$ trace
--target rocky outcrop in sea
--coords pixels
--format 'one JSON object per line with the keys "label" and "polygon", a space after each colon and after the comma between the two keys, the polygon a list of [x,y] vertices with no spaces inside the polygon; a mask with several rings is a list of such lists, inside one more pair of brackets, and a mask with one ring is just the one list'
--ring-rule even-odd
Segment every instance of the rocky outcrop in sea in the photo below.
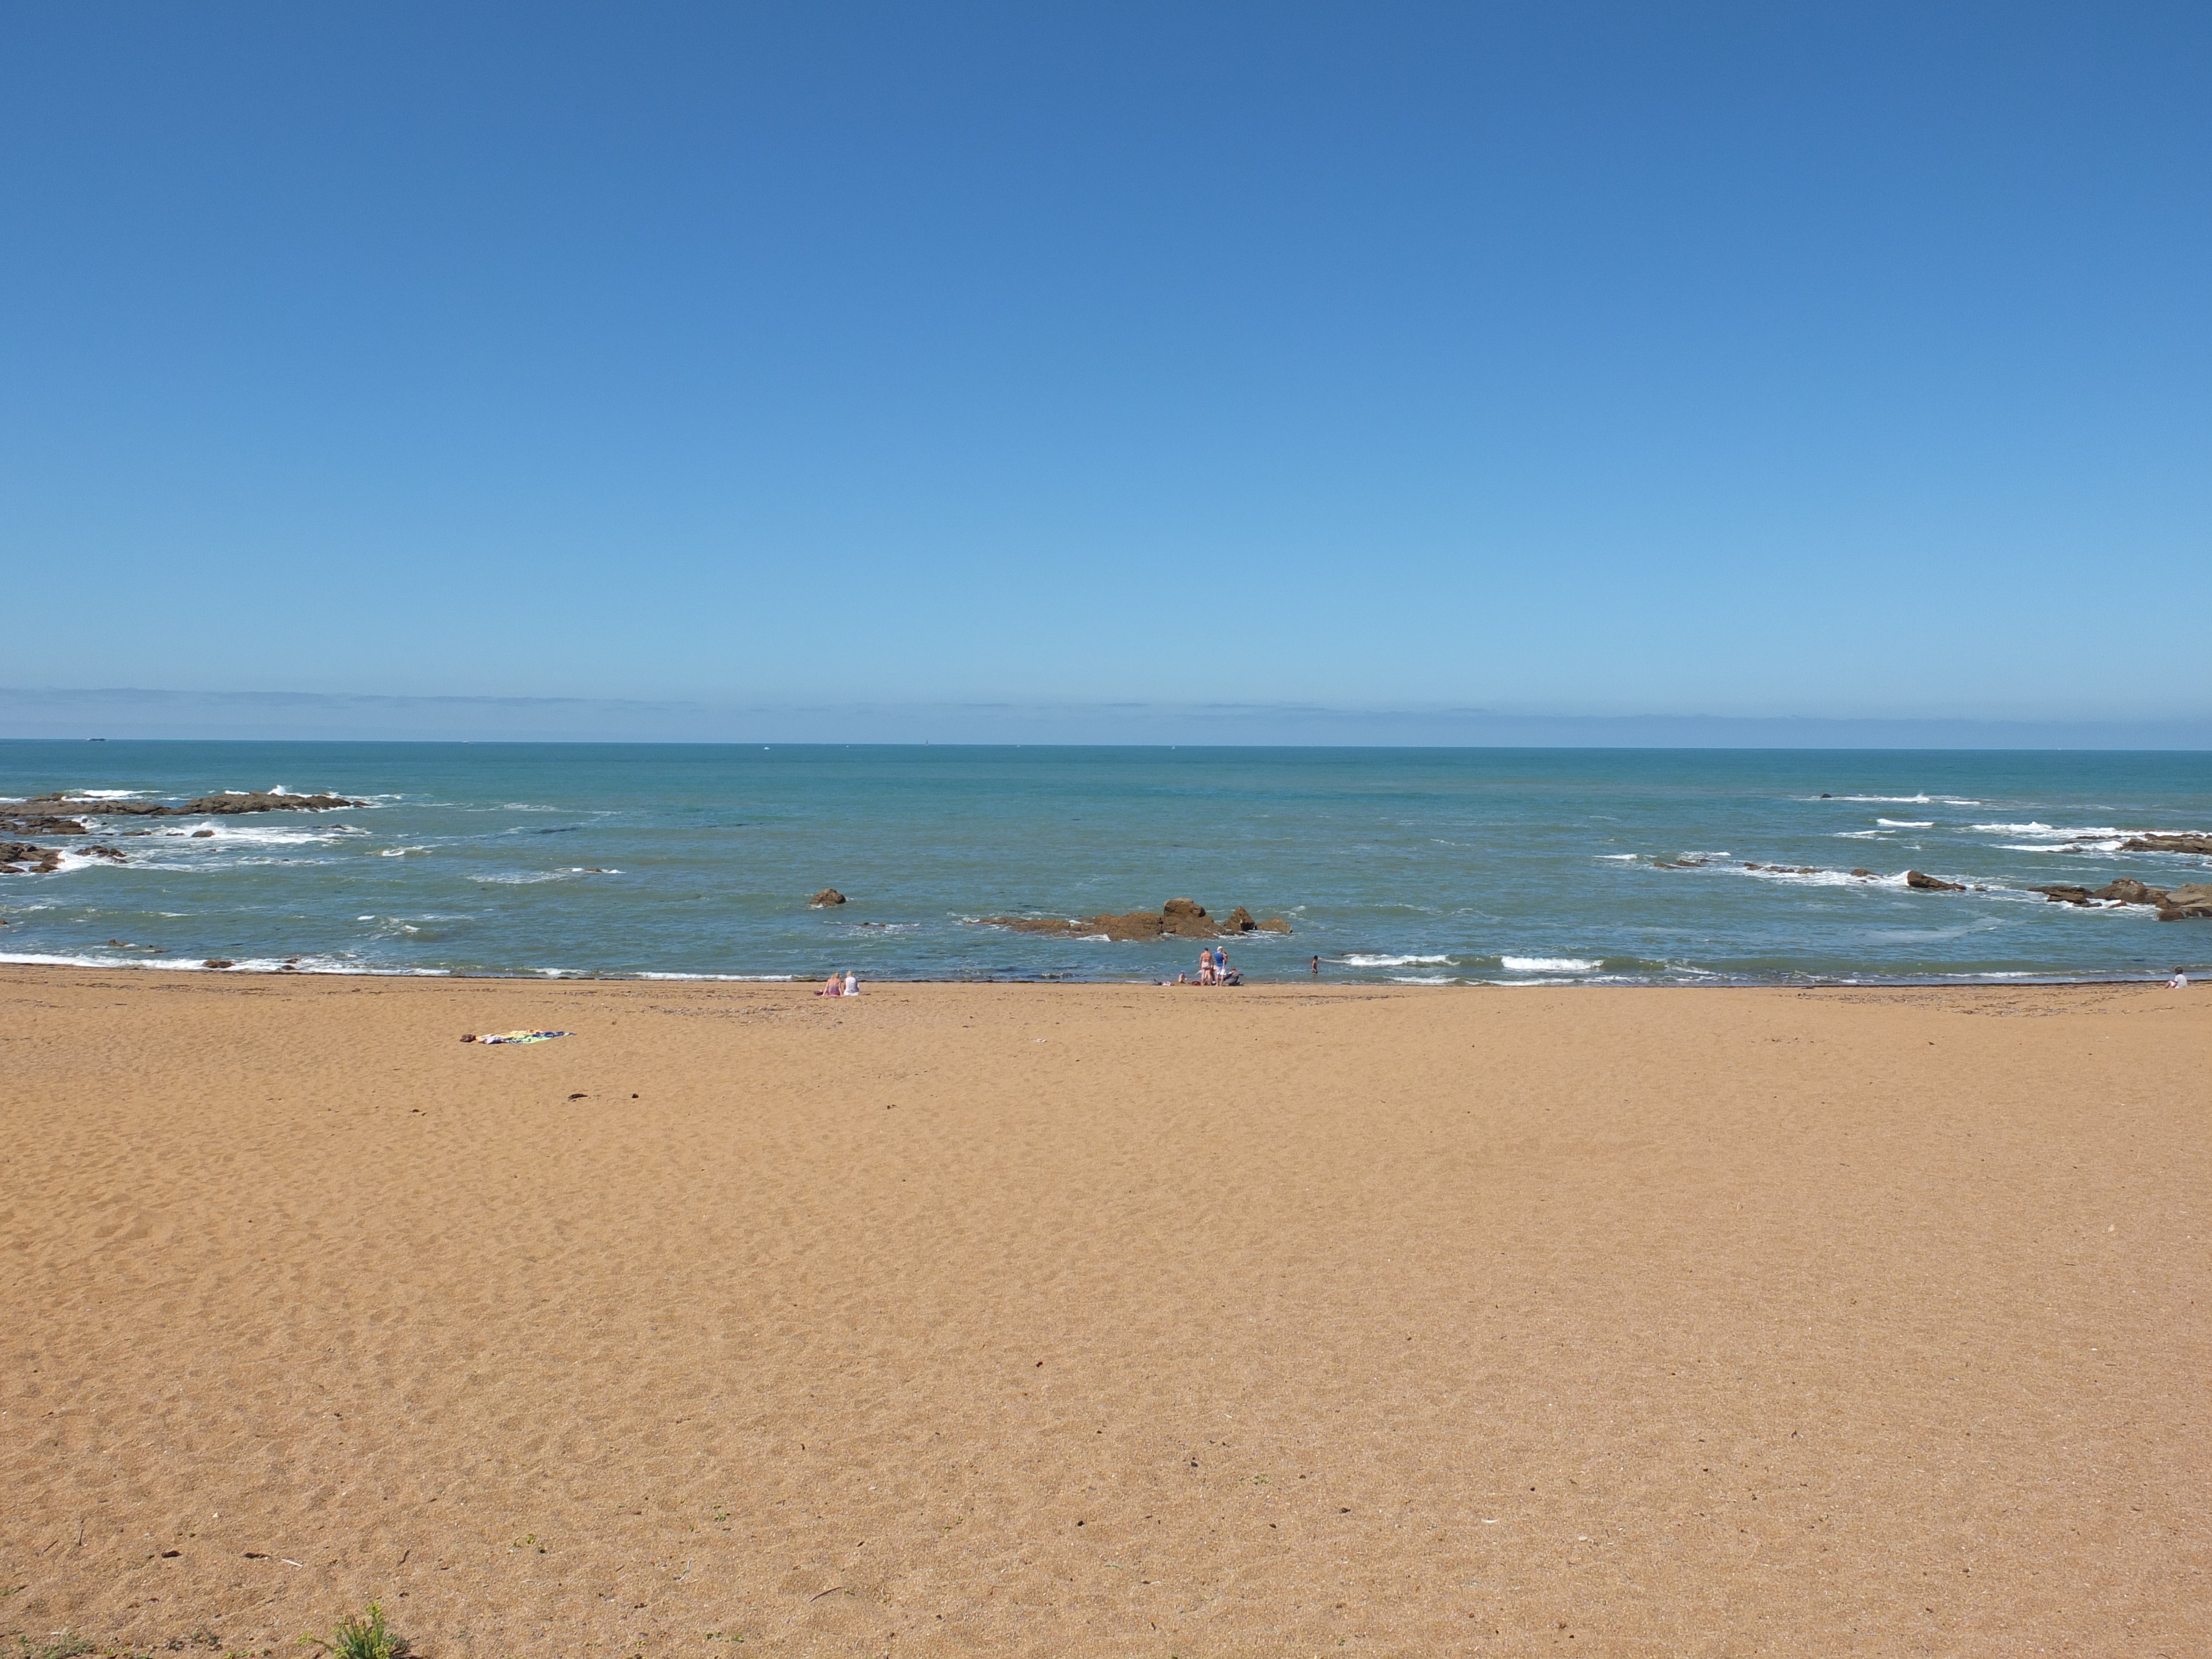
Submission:
{"label": "rocky outcrop in sea", "polygon": [[1243,905],[1218,920],[1193,900],[1181,897],[1169,900],[1158,913],[1139,912],[1076,919],[1004,916],[980,919],[980,925],[1000,927],[1020,932],[1072,938],[1100,938],[1121,942],[1166,937],[1217,939],[1257,932],[1287,934],[1293,930],[1281,916],[1258,921]]}
{"label": "rocky outcrop in sea", "polygon": [[2047,901],[2085,908],[2112,904],[2147,906],[2156,909],[2160,921],[2212,918],[2212,884],[2191,884],[2169,890],[2153,887],[2134,878],[2122,877],[2095,890],[2075,885],[2057,884],[2030,889],[2045,894]]}
{"label": "rocky outcrop in sea", "polygon": [[[33,797],[20,803],[15,813],[57,818],[62,814],[75,819],[120,817],[232,816],[270,811],[315,811],[367,806],[369,802],[327,793],[301,795],[268,792],[224,792],[177,805],[125,799],[73,799],[58,793]],[[47,833],[85,833],[81,822],[75,831],[55,830]]]}

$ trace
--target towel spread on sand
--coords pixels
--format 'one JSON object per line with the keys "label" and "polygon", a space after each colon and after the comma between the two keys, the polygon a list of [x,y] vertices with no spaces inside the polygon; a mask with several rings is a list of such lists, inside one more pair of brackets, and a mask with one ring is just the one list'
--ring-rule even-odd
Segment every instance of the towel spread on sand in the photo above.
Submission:
{"label": "towel spread on sand", "polygon": [[519,1043],[531,1043],[572,1035],[568,1031],[550,1030],[517,1030],[509,1032],[476,1036],[473,1040],[483,1044]]}

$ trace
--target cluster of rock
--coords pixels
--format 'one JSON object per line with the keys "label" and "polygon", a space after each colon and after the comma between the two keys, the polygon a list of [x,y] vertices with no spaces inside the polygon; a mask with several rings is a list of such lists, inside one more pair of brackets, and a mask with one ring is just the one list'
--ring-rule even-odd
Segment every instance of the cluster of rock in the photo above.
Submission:
{"label": "cluster of rock", "polygon": [[0,811],[0,830],[19,835],[53,835],[82,836],[91,832],[84,823],[70,817],[43,812]]}
{"label": "cluster of rock", "polygon": [[[321,811],[363,806],[369,803],[332,794],[299,795],[260,792],[234,792],[203,797],[179,805],[129,799],[84,799],[54,792],[25,799],[0,812],[0,831],[19,836],[86,836],[95,832],[86,820],[116,817],[144,817],[238,815],[275,811]],[[13,840],[0,842],[0,873],[51,873],[59,868],[64,850]],[[114,847],[95,845],[75,850],[115,862],[123,862],[125,855]],[[209,837],[215,832],[203,830],[194,834]]]}
{"label": "cluster of rock", "polygon": [[[204,797],[179,805],[128,799],[80,799],[58,793],[33,797],[21,802],[20,811],[58,822],[61,814],[75,819],[94,817],[143,817],[231,816],[275,811],[323,811],[365,806],[370,803],[332,794],[300,795],[264,792],[231,792]],[[55,828],[46,833],[86,833],[81,822],[74,831]]]}
{"label": "cluster of rock", "polygon": [[2212,884],[2195,884],[2168,890],[2152,887],[2135,878],[2121,878],[2094,891],[2077,885],[2051,885],[2032,889],[2045,894],[2047,901],[2084,908],[2108,902],[2154,907],[2161,921],[2212,918]]}
{"label": "cluster of rock", "polygon": [[848,902],[845,895],[833,888],[823,888],[808,902],[811,907],[823,908],[842,905]]}
{"label": "cluster of rock", "polygon": [[2119,851],[2185,854],[2212,856],[2212,833],[2142,833],[2130,836],[2121,842]]}
{"label": "cluster of rock", "polygon": [[[64,849],[40,847],[26,842],[0,842],[0,873],[51,873],[59,868]],[[117,848],[101,844],[76,850],[117,863],[125,862],[125,855]]]}
{"label": "cluster of rock", "polygon": [[61,856],[60,849],[40,847],[26,842],[0,842],[0,873],[49,873],[58,868]]}
{"label": "cluster of rock", "polygon": [[1168,937],[1216,939],[1256,932],[1288,934],[1291,926],[1280,916],[1258,921],[1241,905],[1222,918],[1212,918],[1204,908],[1188,898],[1170,899],[1158,914],[1141,912],[1074,919],[1002,916],[981,919],[981,924],[1066,938],[1105,938],[1115,942]]}

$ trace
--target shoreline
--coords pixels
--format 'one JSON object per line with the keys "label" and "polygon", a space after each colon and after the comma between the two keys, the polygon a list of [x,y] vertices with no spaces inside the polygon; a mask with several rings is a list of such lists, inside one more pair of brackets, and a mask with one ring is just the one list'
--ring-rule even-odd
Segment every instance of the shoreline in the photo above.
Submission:
{"label": "shoreline", "polygon": [[[1307,978],[1250,979],[1242,987],[1179,986],[1156,979],[1054,975],[979,975],[934,979],[890,975],[862,979],[863,994],[869,987],[988,985],[1190,989],[1339,988],[1472,991],[1514,989],[1630,990],[1791,990],[1899,988],[1959,989],[2110,985],[2161,986],[2167,973],[2152,969],[2141,975],[1996,974],[1935,976],[1816,976],[1751,979],[1714,975],[1675,980],[1602,975],[1434,981]],[[112,963],[0,954],[0,972],[153,972],[278,979],[359,979],[384,982],[419,981],[436,983],[811,986],[818,982],[811,975],[653,972],[601,974],[562,970],[523,970],[504,973],[430,969],[211,967],[191,962],[121,961]],[[2184,963],[2185,973],[2212,975],[2212,962]]]}

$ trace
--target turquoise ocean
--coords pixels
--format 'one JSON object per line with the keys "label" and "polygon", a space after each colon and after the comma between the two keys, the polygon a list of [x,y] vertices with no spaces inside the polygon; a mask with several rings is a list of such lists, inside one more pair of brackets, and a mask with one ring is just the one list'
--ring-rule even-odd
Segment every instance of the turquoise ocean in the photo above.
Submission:
{"label": "turquoise ocean", "polygon": [[[866,979],[1159,980],[1192,965],[1194,945],[1041,938],[978,924],[979,917],[1153,910],[1172,896],[1290,921],[1293,933],[1231,941],[1231,958],[1255,981],[1305,979],[1317,954],[1326,980],[1425,984],[1831,982],[2142,977],[2212,959],[2212,921],[2161,922],[2141,906],[2087,909],[2046,902],[2032,886],[2135,877],[2159,887],[2212,879],[2212,860],[2121,849],[2128,833],[2212,830],[2212,756],[2202,753],[1068,748],[118,742],[0,741],[0,797],[58,791],[179,800],[227,790],[335,791],[368,804],[329,813],[107,821],[94,839],[125,850],[125,864],[73,854],[52,874],[0,874],[0,960],[191,969],[213,957],[248,968],[412,974],[815,977],[848,967]],[[1967,885],[1958,894],[1909,890],[1908,868]],[[827,885],[851,902],[817,910],[806,901]]]}

